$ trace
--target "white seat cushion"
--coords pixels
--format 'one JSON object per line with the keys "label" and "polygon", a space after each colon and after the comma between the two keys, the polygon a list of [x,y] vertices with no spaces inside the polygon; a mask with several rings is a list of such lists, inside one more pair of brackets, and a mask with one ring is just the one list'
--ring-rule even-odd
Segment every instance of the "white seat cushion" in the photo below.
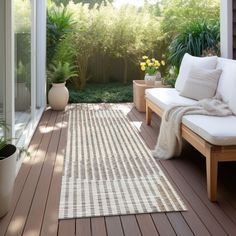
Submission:
{"label": "white seat cushion", "polygon": [[196,103],[197,101],[192,99],[186,98],[182,96],[180,96],[178,91],[176,89],[172,88],[154,88],[150,89],[146,89],[145,94],[146,92],[146,97],[150,100],[155,104],[159,106],[161,109],[165,109],[169,107],[168,106],[176,104],[183,105],[192,105]]}
{"label": "white seat cushion", "polygon": [[210,143],[214,145],[236,145],[236,116],[218,117],[213,116],[195,115],[185,115],[182,120],[183,124],[187,126],[189,128],[194,132]]}

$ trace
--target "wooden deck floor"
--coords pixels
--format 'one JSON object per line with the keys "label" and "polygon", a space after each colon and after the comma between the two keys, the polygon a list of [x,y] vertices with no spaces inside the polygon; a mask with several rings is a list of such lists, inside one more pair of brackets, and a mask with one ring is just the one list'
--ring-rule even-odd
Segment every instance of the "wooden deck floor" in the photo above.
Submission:
{"label": "wooden deck floor", "polygon": [[[114,236],[127,235],[125,236],[180,235],[201,235],[205,236],[210,235],[236,235],[236,163],[220,164],[219,177],[219,199],[218,203],[212,203],[208,201],[206,191],[205,167],[204,158],[190,146],[186,145],[182,156],[176,159],[160,162],[163,169],[186,203],[188,208],[187,212],[162,213],[134,215],[63,220],[58,221],[58,214],[60,191],[60,187],[63,163],[63,154],[66,143],[67,123],[68,118],[66,113],[47,110],[44,114],[31,142],[30,146],[31,158],[26,158],[16,179],[14,194],[10,211],[5,217],[0,220],[0,236],[6,235],[17,236],[24,235],[31,236],[42,235],[49,236],[53,235],[66,236],[74,235],[81,236],[101,236],[105,235]],[[150,148],[154,147],[158,134],[160,119],[156,116],[151,127],[146,126],[144,120],[144,114],[140,113],[130,104],[118,104],[110,106],[118,107],[126,112],[129,119],[137,128],[141,136]],[[99,105],[88,105],[95,108],[99,108]]]}

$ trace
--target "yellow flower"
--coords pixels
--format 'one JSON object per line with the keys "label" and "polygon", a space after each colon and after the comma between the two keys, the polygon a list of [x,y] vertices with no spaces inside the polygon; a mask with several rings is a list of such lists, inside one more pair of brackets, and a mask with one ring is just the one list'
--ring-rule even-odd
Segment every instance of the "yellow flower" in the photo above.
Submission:
{"label": "yellow flower", "polygon": [[164,67],[165,65],[165,61],[163,60],[162,59],[161,63]]}
{"label": "yellow flower", "polygon": [[151,67],[155,64],[152,63],[148,63],[148,66]]}
{"label": "yellow flower", "polygon": [[147,59],[146,62],[146,64],[149,64],[151,62],[150,59]]}
{"label": "yellow flower", "polygon": [[155,58],[150,59],[154,62],[156,61]]}
{"label": "yellow flower", "polygon": [[143,56],[142,59],[145,60],[149,58],[147,56]]}
{"label": "yellow flower", "polygon": [[145,71],[146,67],[145,66],[141,66],[141,70],[144,71]]}
{"label": "yellow flower", "polygon": [[145,62],[141,62],[140,65],[141,66],[145,66],[147,64]]}
{"label": "yellow flower", "polygon": [[158,67],[160,67],[160,62],[157,60],[155,60],[155,65]]}

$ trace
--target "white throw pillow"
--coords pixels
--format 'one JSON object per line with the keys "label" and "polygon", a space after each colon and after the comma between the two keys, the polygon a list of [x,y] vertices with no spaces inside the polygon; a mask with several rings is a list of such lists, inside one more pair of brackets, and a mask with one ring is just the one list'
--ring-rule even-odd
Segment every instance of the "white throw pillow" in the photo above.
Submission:
{"label": "white throw pillow", "polygon": [[175,87],[177,91],[181,91],[183,87],[185,81],[188,76],[190,69],[193,65],[206,69],[215,69],[217,64],[217,58],[216,56],[208,57],[196,57],[189,55],[191,54],[186,53],[183,58],[183,59],[181,63],[179,74],[177,78],[177,80],[175,84]]}
{"label": "white throw pillow", "polygon": [[212,97],[215,95],[219,79],[222,72],[222,70],[220,69],[212,69],[214,70],[203,69],[202,67],[192,66],[190,69],[188,77],[185,82],[183,88],[180,92],[180,95],[186,97],[197,100],[199,100]]}

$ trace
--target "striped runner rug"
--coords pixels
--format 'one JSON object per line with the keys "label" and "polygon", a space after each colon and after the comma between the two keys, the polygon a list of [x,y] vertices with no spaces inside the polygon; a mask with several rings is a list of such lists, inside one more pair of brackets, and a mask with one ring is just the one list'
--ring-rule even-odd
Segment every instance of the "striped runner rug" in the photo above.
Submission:
{"label": "striped runner rug", "polygon": [[152,156],[150,151],[140,137],[135,127],[132,126],[122,111],[113,109],[93,110],[85,109],[77,104],[76,106],[69,110],[69,120],[67,142],[64,164],[59,212],[59,219],[86,217],[104,216],[158,212],[182,211],[186,209],[185,205],[176,192],[155,160]]}

